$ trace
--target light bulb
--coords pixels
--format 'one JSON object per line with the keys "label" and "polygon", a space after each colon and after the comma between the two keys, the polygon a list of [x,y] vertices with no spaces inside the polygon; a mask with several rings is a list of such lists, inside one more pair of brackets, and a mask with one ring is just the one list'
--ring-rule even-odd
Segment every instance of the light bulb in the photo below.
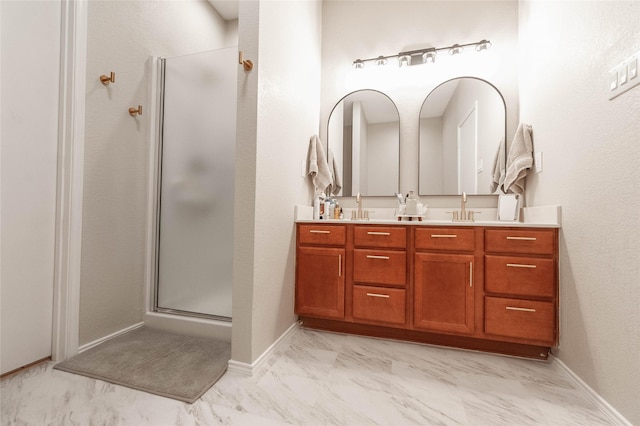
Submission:
{"label": "light bulb", "polygon": [[378,56],[375,61],[376,65],[380,66],[385,65],[386,65],[388,61],[387,60],[385,57],[381,56]]}
{"label": "light bulb", "polygon": [[454,55],[462,53],[463,49],[463,47],[458,44],[454,44],[451,48],[450,47],[449,54]]}
{"label": "light bulb", "polygon": [[434,63],[436,59],[437,54],[435,50],[435,49],[423,53],[423,63]]}
{"label": "light bulb", "polygon": [[487,40],[481,40],[476,46],[476,51],[481,52],[488,50],[491,46],[491,43]]}

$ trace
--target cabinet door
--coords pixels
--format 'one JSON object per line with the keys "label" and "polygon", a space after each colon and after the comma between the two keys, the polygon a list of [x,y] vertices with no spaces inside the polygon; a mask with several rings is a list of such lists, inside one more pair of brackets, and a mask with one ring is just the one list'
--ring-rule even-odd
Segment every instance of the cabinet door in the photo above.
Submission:
{"label": "cabinet door", "polygon": [[344,318],[345,281],[344,276],[345,249],[340,248],[329,248],[299,247],[297,252],[296,271],[296,297],[295,312],[299,315],[307,315],[317,317],[340,319]]}
{"label": "cabinet door", "polygon": [[423,330],[469,334],[474,333],[474,290],[473,278],[474,256],[470,255],[415,253],[414,328]]}

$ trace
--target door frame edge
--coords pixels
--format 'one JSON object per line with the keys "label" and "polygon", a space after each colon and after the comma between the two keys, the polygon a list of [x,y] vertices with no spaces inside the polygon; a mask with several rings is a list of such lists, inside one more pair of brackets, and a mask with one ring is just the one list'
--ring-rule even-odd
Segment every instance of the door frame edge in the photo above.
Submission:
{"label": "door frame edge", "polygon": [[53,300],[52,354],[53,361],[62,361],[78,353],[79,343],[79,325],[83,192],[85,115],[87,44],[87,0],[61,0],[60,83],[59,102],[58,157],[56,192],[56,222]]}

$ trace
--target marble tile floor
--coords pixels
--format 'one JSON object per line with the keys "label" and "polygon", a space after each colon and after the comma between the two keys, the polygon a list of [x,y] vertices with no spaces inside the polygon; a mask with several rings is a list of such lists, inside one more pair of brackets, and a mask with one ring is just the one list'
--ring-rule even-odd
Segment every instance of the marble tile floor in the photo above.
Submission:
{"label": "marble tile floor", "polygon": [[278,347],[252,378],[228,372],[193,405],[53,369],[51,361],[2,380],[0,389],[2,425],[255,425],[488,425],[612,425],[556,363],[535,361],[415,344],[322,332],[296,328]]}

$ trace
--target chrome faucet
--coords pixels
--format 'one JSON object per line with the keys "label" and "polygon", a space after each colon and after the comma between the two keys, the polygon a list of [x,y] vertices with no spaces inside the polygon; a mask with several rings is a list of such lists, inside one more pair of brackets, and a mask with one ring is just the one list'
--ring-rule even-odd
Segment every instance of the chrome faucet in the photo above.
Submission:
{"label": "chrome faucet", "polygon": [[360,193],[357,193],[356,197],[357,209],[357,219],[363,219],[362,204],[362,197]]}

